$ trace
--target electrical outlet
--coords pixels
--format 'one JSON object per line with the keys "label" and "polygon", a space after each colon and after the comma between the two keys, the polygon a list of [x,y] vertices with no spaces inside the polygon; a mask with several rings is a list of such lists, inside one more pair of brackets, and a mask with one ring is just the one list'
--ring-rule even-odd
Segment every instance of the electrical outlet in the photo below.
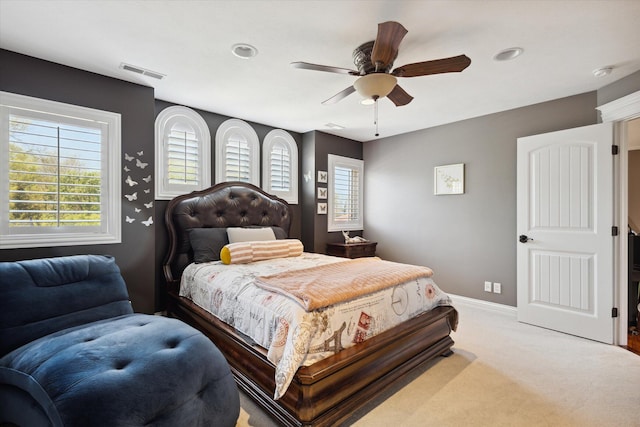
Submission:
{"label": "electrical outlet", "polygon": [[492,282],[488,281],[485,281],[484,284],[484,291],[487,292],[492,292]]}
{"label": "electrical outlet", "polygon": [[493,284],[493,292],[499,294],[501,294],[501,283],[495,282]]}

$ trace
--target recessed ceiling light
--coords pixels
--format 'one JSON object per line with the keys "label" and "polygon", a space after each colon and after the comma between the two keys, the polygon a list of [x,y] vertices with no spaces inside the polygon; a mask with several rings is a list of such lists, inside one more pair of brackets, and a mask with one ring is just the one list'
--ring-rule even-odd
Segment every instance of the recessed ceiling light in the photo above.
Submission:
{"label": "recessed ceiling light", "polygon": [[251,45],[243,43],[239,43],[232,46],[232,53],[239,58],[244,59],[249,59],[256,56],[258,53],[258,49]]}
{"label": "recessed ceiling light", "polygon": [[523,53],[523,49],[518,47],[512,47],[514,48],[510,48],[503,50],[494,56],[494,60],[499,61],[505,61],[514,59],[519,56]]}
{"label": "recessed ceiling light", "polygon": [[604,67],[602,68],[596,69],[592,72],[595,77],[604,77],[608,75],[612,72],[613,68],[614,67]]}

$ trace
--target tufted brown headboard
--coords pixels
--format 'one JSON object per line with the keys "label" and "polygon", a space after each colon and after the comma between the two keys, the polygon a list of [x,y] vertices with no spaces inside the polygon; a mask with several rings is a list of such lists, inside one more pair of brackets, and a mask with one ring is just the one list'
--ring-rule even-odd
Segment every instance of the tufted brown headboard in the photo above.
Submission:
{"label": "tufted brown headboard", "polygon": [[290,208],[286,201],[269,194],[254,185],[241,182],[224,182],[204,190],[194,192],[176,197],[170,201],[165,212],[165,220],[169,237],[169,248],[163,267],[166,280],[169,285],[178,283],[183,270],[187,265],[193,261],[193,254],[189,240],[188,230],[194,228],[216,228],[258,226],[277,226],[283,229],[289,235],[292,217]]}

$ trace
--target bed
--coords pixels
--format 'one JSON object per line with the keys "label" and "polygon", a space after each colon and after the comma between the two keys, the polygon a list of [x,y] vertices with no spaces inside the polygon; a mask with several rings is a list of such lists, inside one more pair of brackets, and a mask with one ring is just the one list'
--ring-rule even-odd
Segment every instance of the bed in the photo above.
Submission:
{"label": "bed", "polygon": [[[391,386],[395,381],[431,359],[451,354],[452,340],[449,333],[457,327],[457,312],[449,304],[439,304],[384,331],[357,343],[343,346],[337,341],[316,361],[302,365],[292,373],[284,389],[276,374],[281,365],[273,363],[271,351],[247,334],[246,330],[237,329],[222,321],[223,316],[211,314],[210,308],[197,304],[187,290],[188,279],[200,275],[215,276],[219,273],[208,273],[202,270],[207,264],[220,269],[219,263],[194,263],[194,256],[200,257],[202,252],[192,250],[197,246],[197,237],[211,229],[244,228],[272,228],[279,237],[288,238],[292,218],[291,209],[285,201],[266,193],[253,185],[237,182],[228,182],[216,185],[208,189],[179,196],[169,202],[165,214],[169,246],[163,269],[167,284],[167,314],[180,319],[200,330],[212,340],[226,357],[239,387],[283,426],[315,426],[336,425],[348,418],[355,411]],[[337,264],[349,261],[321,255],[304,253],[301,257],[312,263]],[[252,290],[258,295],[268,290]],[[290,260],[275,260],[284,265]],[[258,273],[246,273],[249,277]]]}

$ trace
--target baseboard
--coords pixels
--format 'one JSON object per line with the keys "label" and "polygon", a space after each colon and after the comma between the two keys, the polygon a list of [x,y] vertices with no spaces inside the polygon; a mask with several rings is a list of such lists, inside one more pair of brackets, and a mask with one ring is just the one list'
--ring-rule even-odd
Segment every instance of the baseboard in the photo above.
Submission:
{"label": "baseboard", "polygon": [[449,294],[454,304],[464,304],[487,310],[495,311],[504,314],[511,316],[516,317],[517,313],[517,308],[515,307],[497,303],[476,299],[457,295]]}

